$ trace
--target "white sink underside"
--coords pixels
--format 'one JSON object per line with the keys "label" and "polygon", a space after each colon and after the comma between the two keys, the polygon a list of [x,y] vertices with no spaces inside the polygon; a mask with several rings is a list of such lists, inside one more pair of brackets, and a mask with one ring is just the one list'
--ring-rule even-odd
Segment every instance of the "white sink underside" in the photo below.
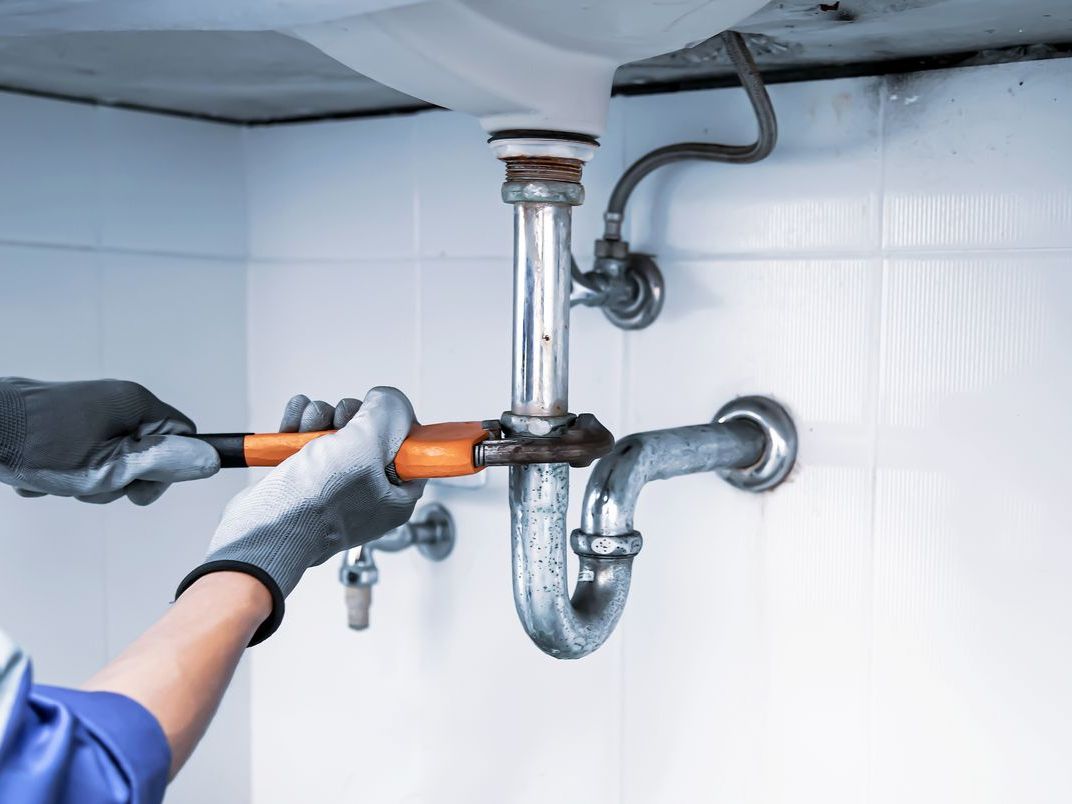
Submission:
{"label": "white sink underside", "polygon": [[[415,4],[388,0],[226,0],[23,0],[0,4],[0,87],[61,95],[247,122],[390,110],[422,105],[421,93],[439,103],[460,104],[439,68],[436,86],[420,86],[419,68],[408,77],[389,59],[363,65],[362,54],[335,52],[352,66],[346,66],[304,42],[276,31],[297,28],[325,33],[322,24],[388,8],[388,15],[413,14]],[[481,13],[484,25],[504,31],[499,44],[512,41],[499,11],[519,7],[542,10],[535,17],[515,16],[534,54],[552,49],[553,57],[540,62],[572,78],[579,50],[595,59],[617,63],[638,59],[706,38],[726,25],[755,34],[753,49],[764,72],[796,71],[1029,45],[1072,43],[1072,4],[1064,0],[1024,0],[1014,3],[991,0],[906,0],[896,3],[865,0],[830,3],[774,2],[740,22],[727,21],[757,4],[750,2],[664,4],[656,8],[669,31],[642,14],[622,12],[623,2],[583,3],[555,0],[549,3],[474,3],[458,9],[466,14]],[[717,47],[702,48],[631,64],[619,70],[614,83],[623,88],[718,78],[731,71]],[[481,113],[502,102],[512,114],[522,106],[486,62],[497,57],[489,49],[474,47],[476,57],[462,65],[473,72],[460,82],[476,88],[473,109]],[[610,79],[602,69],[589,74],[588,95],[604,94]],[[386,87],[350,67],[403,84],[409,95]],[[420,58],[447,58],[451,48],[421,49]],[[546,86],[557,86],[561,79],[541,74]],[[445,38],[434,45],[458,45],[458,37]],[[590,100],[575,102],[582,109],[593,108]],[[500,84],[483,83],[489,73]]]}

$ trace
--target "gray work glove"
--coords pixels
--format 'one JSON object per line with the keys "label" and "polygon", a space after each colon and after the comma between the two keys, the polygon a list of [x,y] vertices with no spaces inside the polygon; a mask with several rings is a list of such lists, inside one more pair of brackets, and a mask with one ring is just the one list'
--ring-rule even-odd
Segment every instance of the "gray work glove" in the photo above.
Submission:
{"label": "gray work glove", "polygon": [[281,623],[285,597],[292,591],[307,568],[321,564],[340,551],[362,545],[407,522],[423,491],[425,480],[392,485],[384,471],[416,422],[409,400],[395,388],[370,389],[362,404],[348,398],[335,407],[300,396],[289,401],[283,420],[282,431],[309,431],[340,427],[337,433],[320,437],[270,471],[263,480],[235,497],[228,505],[209,546],[206,562],[189,574],[179,586],[176,597],[200,577],[215,571],[241,571],[259,578],[273,595],[273,614],[257,631],[251,643],[263,642]]}
{"label": "gray work glove", "polygon": [[220,469],[219,457],[211,446],[181,435],[197,432],[193,421],[136,383],[114,380],[71,382],[42,382],[21,378],[0,378],[0,481],[13,486],[19,495],[30,497],[47,495],[74,497],[85,502],[108,503],[125,495],[137,505],[147,505],[160,497],[172,482],[208,478]]}

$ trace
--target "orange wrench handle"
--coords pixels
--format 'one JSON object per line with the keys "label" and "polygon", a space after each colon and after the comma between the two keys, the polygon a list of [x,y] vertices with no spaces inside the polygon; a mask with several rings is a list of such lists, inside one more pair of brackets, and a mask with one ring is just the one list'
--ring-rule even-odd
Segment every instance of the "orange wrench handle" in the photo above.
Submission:
{"label": "orange wrench handle", "polygon": [[[475,446],[489,437],[490,433],[478,422],[450,422],[415,426],[401,446],[393,462],[395,474],[402,480],[450,477],[474,474],[484,468],[475,462]],[[222,465],[226,467],[257,466],[275,466],[298,451],[312,440],[336,433],[335,430],[298,433],[202,434],[194,436],[213,445],[221,455]]]}
{"label": "orange wrench handle", "polygon": [[477,464],[475,460],[476,445],[489,438],[490,434],[479,421],[467,422],[453,422],[416,426],[402,444],[393,462],[397,476],[403,480],[451,477],[475,474],[484,468],[482,464]]}

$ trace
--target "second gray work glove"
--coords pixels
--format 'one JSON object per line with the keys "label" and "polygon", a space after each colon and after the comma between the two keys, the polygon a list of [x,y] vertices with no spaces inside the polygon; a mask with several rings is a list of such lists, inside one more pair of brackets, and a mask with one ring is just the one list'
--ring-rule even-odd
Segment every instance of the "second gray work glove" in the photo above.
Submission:
{"label": "second gray work glove", "polygon": [[211,541],[205,563],[189,574],[179,586],[178,595],[203,575],[217,571],[242,571],[260,579],[273,595],[273,615],[257,632],[251,645],[263,640],[275,630],[282,618],[283,600],[294,588],[307,568],[323,563],[338,552],[367,543],[406,522],[423,492],[425,480],[392,485],[384,471],[416,422],[409,400],[397,389],[381,387],[370,390],[362,403],[344,399],[337,408],[299,396],[292,399],[283,418],[283,431],[315,431],[345,423],[336,433],[318,438],[270,471],[263,480],[235,497],[224,511],[223,518]]}
{"label": "second gray work glove", "polygon": [[108,503],[125,495],[135,504],[146,505],[160,497],[171,483],[213,476],[220,468],[219,455],[208,445],[183,436],[197,431],[191,420],[137,383],[109,379],[77,382],[44,382],[21,378],[0,378],[0,481],[11,485],[24,497],[51,495],[74,497],[87,503]]}

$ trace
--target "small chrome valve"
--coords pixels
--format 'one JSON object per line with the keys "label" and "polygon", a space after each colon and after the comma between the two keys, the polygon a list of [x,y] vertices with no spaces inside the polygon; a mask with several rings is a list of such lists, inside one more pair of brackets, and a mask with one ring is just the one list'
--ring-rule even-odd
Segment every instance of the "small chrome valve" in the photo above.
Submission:
{"label": "small chrome valve", "polygon": [[355,630],[368,629],[373,586],[379,582],[379,572],[374,556],[375,551],[398,552],[415,546],[423,556],[433,561],[442,561],[451,554],[455,541],[455,529],[453,519],[445,507],[435,502],[421,508],[408,523],[363,546],[344,552],[339,578],[344,587],[349,627]]}

